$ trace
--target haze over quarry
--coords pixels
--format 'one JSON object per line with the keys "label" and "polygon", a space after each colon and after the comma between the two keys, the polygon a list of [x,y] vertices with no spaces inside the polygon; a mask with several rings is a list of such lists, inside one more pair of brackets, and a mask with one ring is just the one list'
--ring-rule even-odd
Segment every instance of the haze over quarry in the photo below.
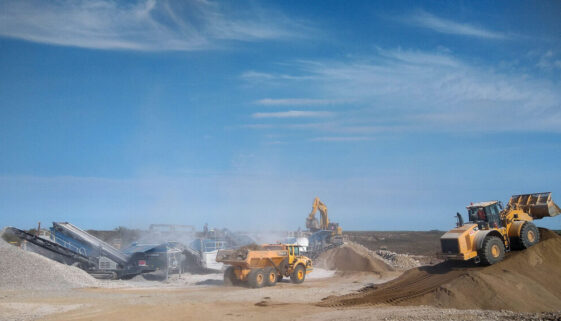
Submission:
{"label": "haze over quarry", "polygon": [[[506,202],[512,194],[552,191],[555,200],[561,203],[561,5],[558,1],[477,3],[338,1],[221,2],[207,1],[152,1],[120,2],[95,0],[86,2],[4,1],[0,4],[0,217],[3,224],[27,228],[39,221],[69,221],[84,228],[145,227],[150,223],[204,224],[241,229],[292,229],[303,226],[315,195],[329,207],[330,217],[345,229],[390,230],[449,229],[455,221],[453,216],[471,202],[497,199]],[[560,218],[539,220],[538,225],[561,229]]]}

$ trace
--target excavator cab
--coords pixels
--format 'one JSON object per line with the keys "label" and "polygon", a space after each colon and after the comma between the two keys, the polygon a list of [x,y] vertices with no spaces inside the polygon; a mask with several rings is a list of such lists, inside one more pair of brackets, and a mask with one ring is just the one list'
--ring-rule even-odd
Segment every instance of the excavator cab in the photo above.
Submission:
{"label": "excavator cab", "polygon": [[479,229],[488,229],[504,227],[504,223],[500,217],[500,202],[496,201],[489,202],[484,202],[473,204],[467,207],[469,220],[471,223],[478,224]]}

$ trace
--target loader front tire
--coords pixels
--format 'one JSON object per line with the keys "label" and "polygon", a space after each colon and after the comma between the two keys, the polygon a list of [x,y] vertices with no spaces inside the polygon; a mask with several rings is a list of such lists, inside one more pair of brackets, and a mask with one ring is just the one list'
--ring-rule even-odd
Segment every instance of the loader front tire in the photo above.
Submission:
{"label": "loader front tire", "polygon": [[519,247],[522,249],[526,249],[538,243],[540,238],[540,236],[539,232],[537,228],[534,224],[530,222],[525,222],[521,229],[519,240]]}
{"label": "loader front tire", "polygon": [[296,266],[290,277],[292,283],[299,284],[303,282],[304,282],[306,274],[306,268],[302,265],[300,264]]}
{"label": "loader front tire", "polygon": [[273,267],[269,267],[264,270],[265,276],[265,285],[268,286],[272,286],[276,285],[277,281],[277,274],[276,270]]}
{"label": "loader front tire", "polygon": [[503,241],[499,237],[493,236],[487,236],[483,242],[482,248],[479,251],[479,256],[482,264],[487,265],[491,265],[499,262],[503,260],[505,255],[505,247]]}
{"label": "loader front tire", "polygon": [[250,287],[255,288],[260,288],[264,286],[266,281],[266,277],[265,273],[263,269],[252,269],[248,275],[248,283]]}

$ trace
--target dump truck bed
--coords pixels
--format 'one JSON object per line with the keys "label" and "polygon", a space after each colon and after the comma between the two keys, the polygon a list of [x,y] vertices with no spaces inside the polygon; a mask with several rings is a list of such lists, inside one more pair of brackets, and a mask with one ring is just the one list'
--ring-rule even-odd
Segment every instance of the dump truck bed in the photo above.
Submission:
{"label": "dump truck bed", "polygon": [[274,265],[278,266],[282,261],[288,257],[288,253],[285,249],[273,250],[242,250],[219,250],[215,261],[230,265],[239,266],[245,268],[249,268],[269,266],[273,263]]}

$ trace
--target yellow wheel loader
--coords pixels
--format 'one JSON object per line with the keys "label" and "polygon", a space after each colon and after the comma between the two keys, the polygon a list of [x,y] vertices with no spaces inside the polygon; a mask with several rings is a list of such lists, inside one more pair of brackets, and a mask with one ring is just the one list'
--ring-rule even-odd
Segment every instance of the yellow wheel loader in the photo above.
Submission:
{"label": "yellow wheel loader", "polygon": [[290,277],[292,282],[298,284],[304,282],[306,275],[313,271],[311,259],[299,254],[299,245],[273,244],[265,244],[256,249],[250,249],[244,248],[236,250],[218,250],[216,261],[229,265],[224,272],[224,285],[235,285],[243,282],[247,283],[250,287],[257,288],[265,286],[273,286],[284,277]]}
{"label": "yellow wheel loader", "polygon": [[542,193],[513,195],[504,209],[500,201],[480,202],[467,206],[469,222],[464,224],[461,214],[457,214],[457,227],[444,234],[441,238],[441,252],[438,257],[448,260],[473,260],[477,263],[489,265],[499,262],[504,258],[506,252],[513,250],[522,250],[532,246],[539,242],[540,236],[539,232],[533,221],[545,217],[552,217],[561,213],[561,209],[551,200],[551,193]]}

